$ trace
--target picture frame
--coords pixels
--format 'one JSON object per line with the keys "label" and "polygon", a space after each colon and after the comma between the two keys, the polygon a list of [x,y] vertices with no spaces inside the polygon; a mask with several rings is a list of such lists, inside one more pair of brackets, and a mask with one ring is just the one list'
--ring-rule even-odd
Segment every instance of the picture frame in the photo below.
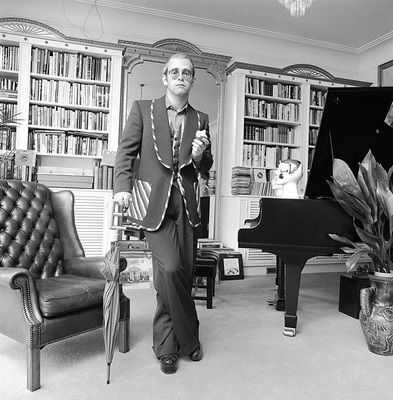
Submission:
{"label": "picture frame", "polygon": [[393,60],[392,60],[378,66],[378,86],[393,86]]}
{"label": "picture frame", "polygon": [[120,283],[127,286],[127,288],[140,289],[153,288],[153,271],[151,254],[151,250],[147,249],[140,249],[136,250],[120,250],[120,257],[124,257],[126,264],[126,269],[120,273]]}
{"label": "picture frame", "polygon": [[232,253],[219,254],[218,266],[219,272],[219,276],[220,280],[237,280],[244,279],[243,262],[241,253],[234,252]]}

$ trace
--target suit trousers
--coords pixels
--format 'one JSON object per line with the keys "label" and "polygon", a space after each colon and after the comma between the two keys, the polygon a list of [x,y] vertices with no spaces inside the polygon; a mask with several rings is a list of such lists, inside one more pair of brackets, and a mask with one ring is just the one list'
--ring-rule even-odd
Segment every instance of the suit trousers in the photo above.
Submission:
{"label": "suit trousers", "polygon": [[187,356],[199,347],[199,323],[194,300],[191,295],[196,256],[197,240],[197,228],[193,228],[188,220],[182,195],[177,187],[173,186],[164,220],[157,231],[143,231],[152,252],[153,272],[153,281],[156,293],[157,306],[153,322],[153,350],[158,358],[166,354],[177,353],[181,350]]}

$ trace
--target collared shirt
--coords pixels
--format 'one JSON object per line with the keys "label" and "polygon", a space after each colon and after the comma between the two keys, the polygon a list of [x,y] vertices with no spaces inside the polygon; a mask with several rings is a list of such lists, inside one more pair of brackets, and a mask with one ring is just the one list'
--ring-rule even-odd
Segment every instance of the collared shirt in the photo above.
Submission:
{"label": "collared shirt", "polygon": [[170,103],[166,96],[165,101],[167,113],[169,124],[171,129],[172,137],[174,137],[177,130],[179,130],[178,135],[180,143],[181,141],[184,127],[184,123],[186,118],[188,107],[188,101],[181,110],[177,111]]}
{"label": "collared shirt", "polygon": [[181,143],[187,112],[188,106],[188,102],[178,111],[171,105],[166,97],[165,99],[167,114],[172,136],[173,163],[174,173],[174,183],[176,183],[179,163],[179,155]]}

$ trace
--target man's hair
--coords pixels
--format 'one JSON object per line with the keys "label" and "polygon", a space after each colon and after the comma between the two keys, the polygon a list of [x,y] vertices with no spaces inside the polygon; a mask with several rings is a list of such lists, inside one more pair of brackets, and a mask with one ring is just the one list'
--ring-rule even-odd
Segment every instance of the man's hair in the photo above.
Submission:
{"label": "man's hair", "polygon": [[193,78],[195,75],[195,67],[191,57],[184,53],[177,53],[173,55],[167,60],[167,61],[163,69],[163,75],[166,75],[168,72],[168,66],[171,60],[174,59],[184,59],[188,60],[191,64],[192,70],[191,70]]}

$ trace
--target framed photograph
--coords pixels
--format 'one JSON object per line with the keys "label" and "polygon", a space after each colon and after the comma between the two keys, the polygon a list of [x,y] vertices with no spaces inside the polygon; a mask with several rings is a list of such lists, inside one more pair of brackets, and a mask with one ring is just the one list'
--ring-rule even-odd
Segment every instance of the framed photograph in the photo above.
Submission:
{"label": "framed photograph", "polygon": [[141,250],[132,250],[120,251],[120,256],[125,258],[126,264],[127,264],[125,269],[120,275],[120,283],[127,286],[129,288],[135,288],[139,289],[148,288],[153,288],[153,272],[151,255],[151,251],[147,249]]}
{"label": "framed photograph", "polygon": [[381,86],[393,86],[393,60],[390,61],[385,63],[378,66],[378,85]]}
{"label": "framed photograph", "polygon": [[244,279],[242,256],[240,253],[235,252],[231,253],[219,254],[219,259],[218,264],[219,274],[220,280],[235,280]]}

